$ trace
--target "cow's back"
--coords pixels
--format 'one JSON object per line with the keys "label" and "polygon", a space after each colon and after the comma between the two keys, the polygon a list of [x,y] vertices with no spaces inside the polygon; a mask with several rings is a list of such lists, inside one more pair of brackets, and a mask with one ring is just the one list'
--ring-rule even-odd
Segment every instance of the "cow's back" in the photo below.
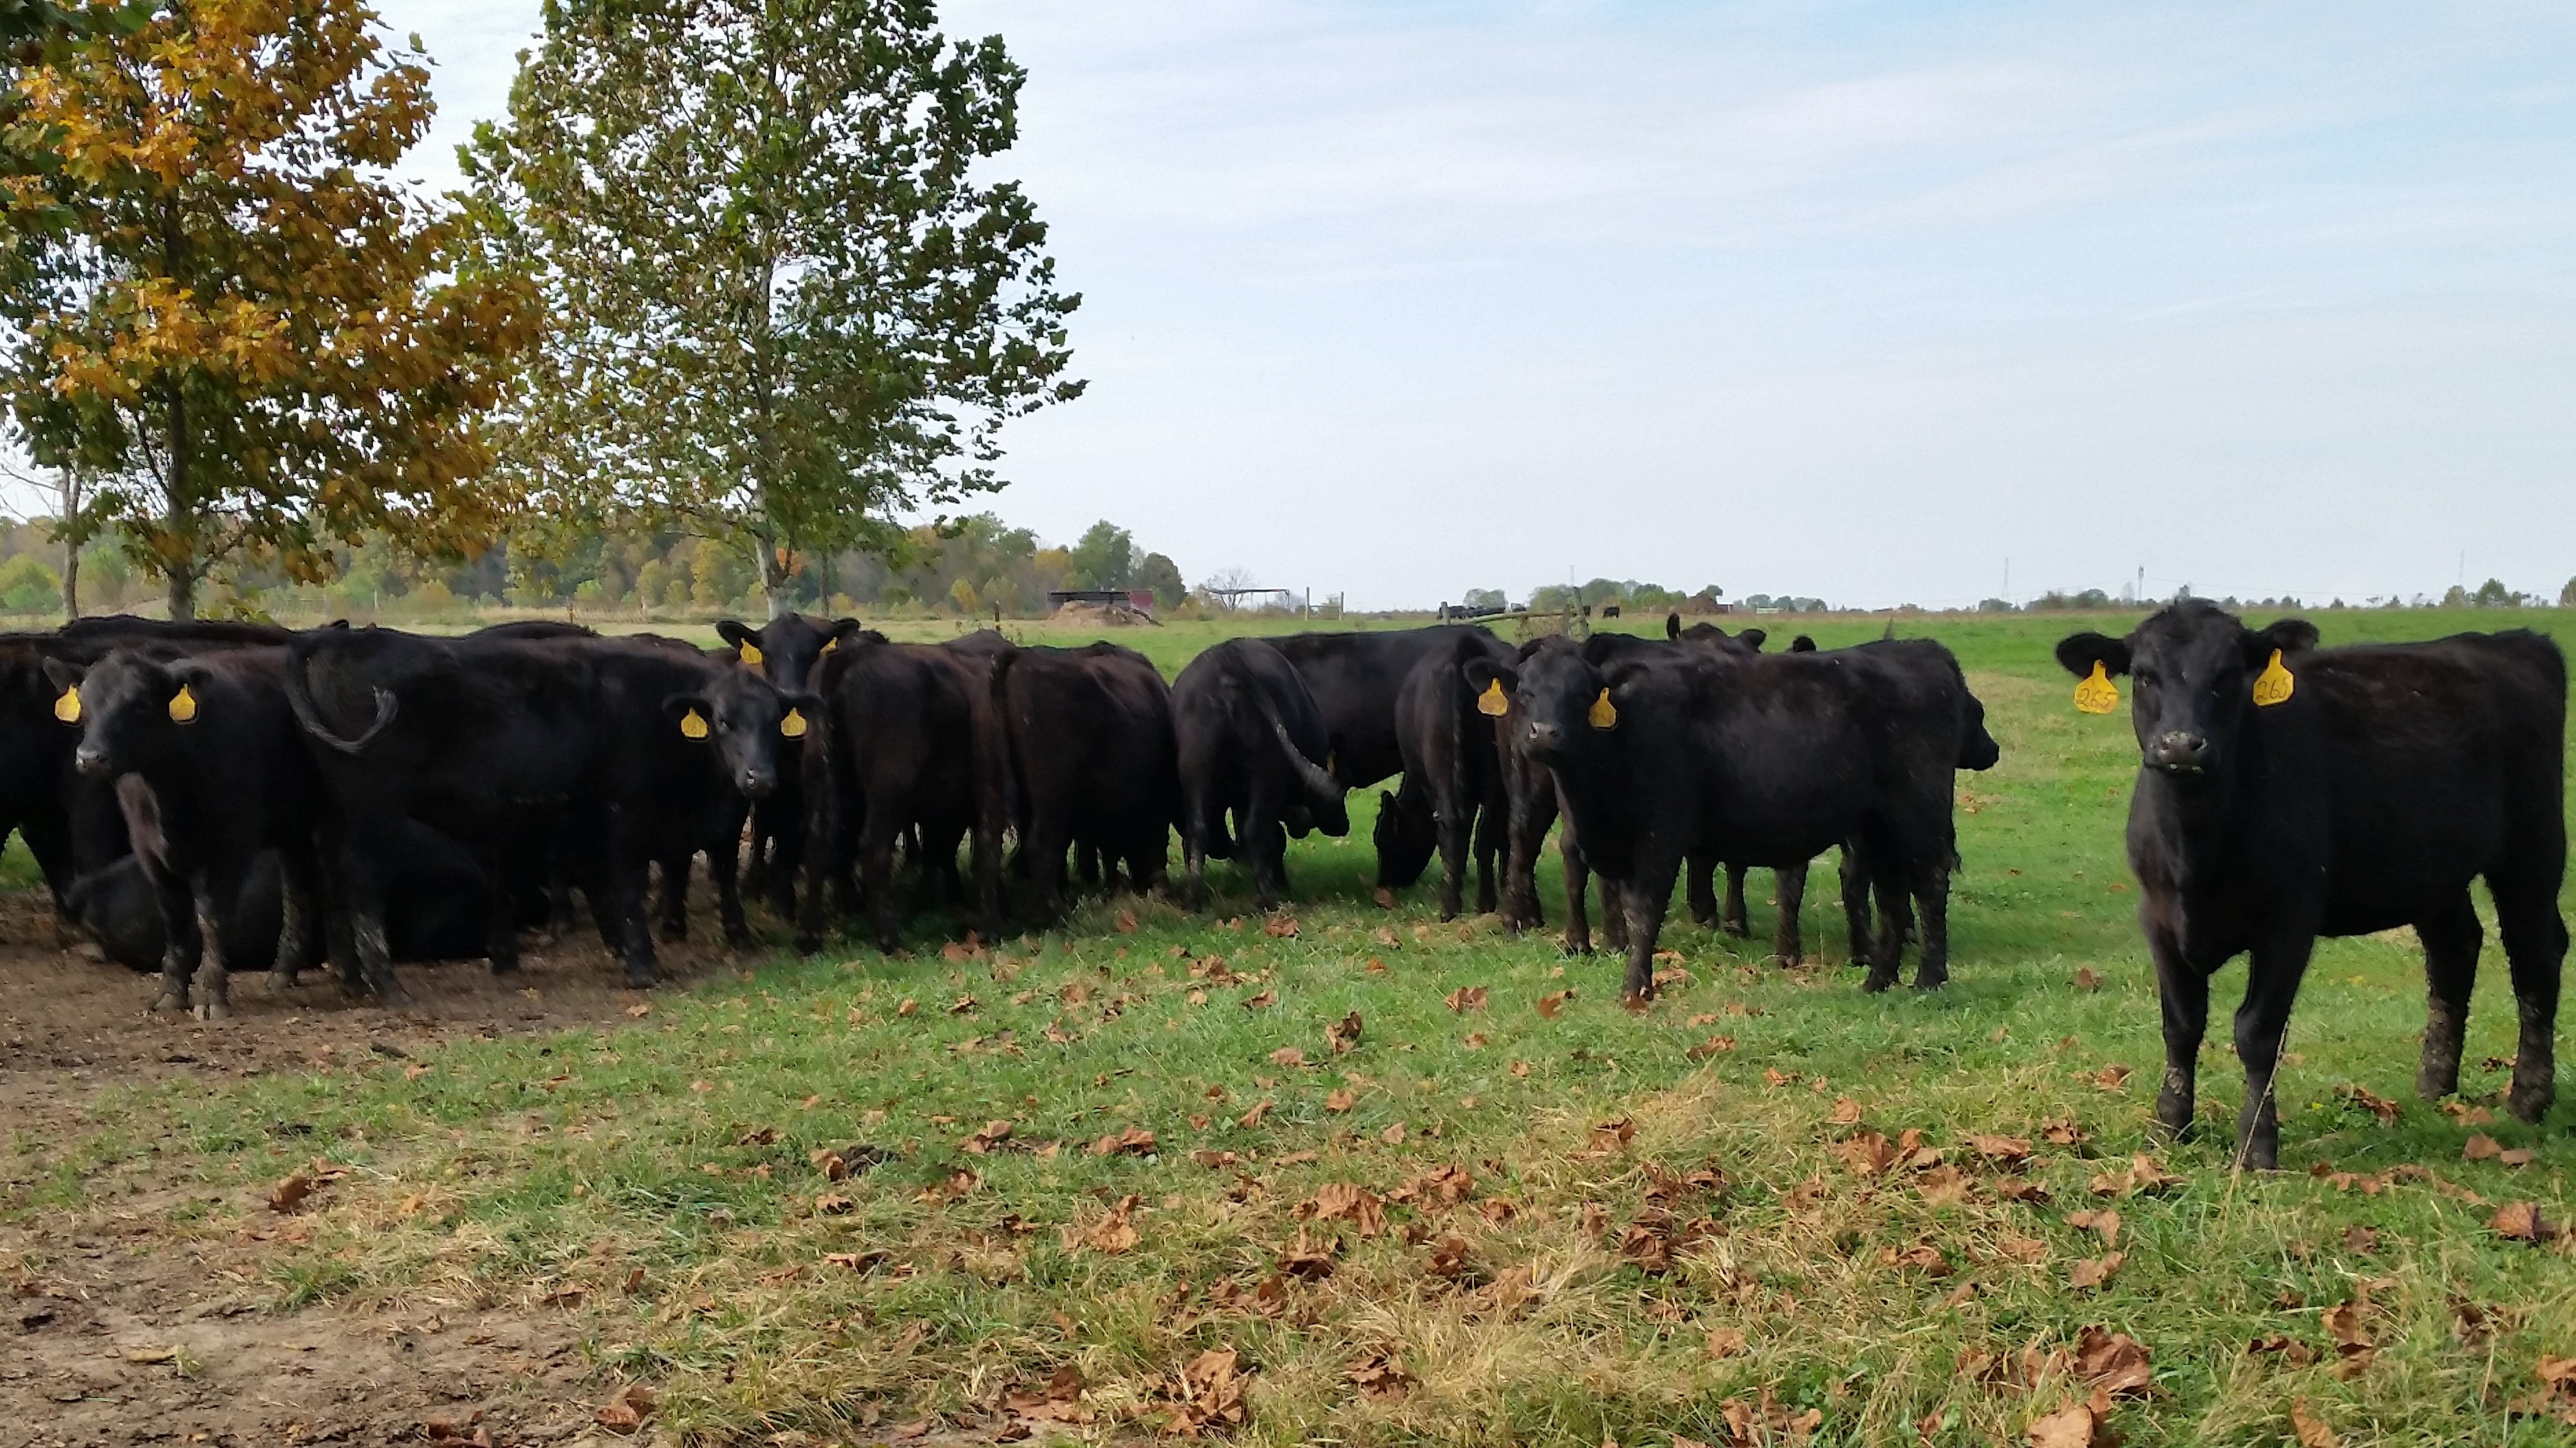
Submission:
{"label": "cow's back", "polygon": [[[2471,878],[2501,870],[2556,877],[2564,862],[2563,792],[2566,680],[2564,660],[2556,645],[2536,634],[2518,631],[2495,635],[2461,635],[2421,644],[2374,645],[2315,651],[2290,661],[2296,683],[2291,699],[2254,715],[2269,772],[2261,783],[2263,814],[2292,828],[2321,828],[2330,889],[2324,928],[2331,934],[2359,933],[2410,921],[2421,900],[2465,887]],[[2296,856],[2315,846],[2294,836],[2279,842]]]}

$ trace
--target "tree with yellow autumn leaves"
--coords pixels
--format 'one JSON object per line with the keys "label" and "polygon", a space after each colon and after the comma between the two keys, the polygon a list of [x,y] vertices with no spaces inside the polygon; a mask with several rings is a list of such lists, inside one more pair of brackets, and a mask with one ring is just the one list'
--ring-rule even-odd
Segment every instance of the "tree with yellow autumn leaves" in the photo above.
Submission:
{"label": "tree with yellow autumn leaves", "polygon": [[6,224],[0,231],[0,380],[38,462],[77,468],[89,482],[85,507],[64,525],[74,540],[114,529],[142,565],[166,578],[171,617],[192,618],[210,568],[253,560],[303,582],[327,577],[332,547],[373,533],[423,554],[473,553],[497,535],[511,501],[490,480],[487,416],[504,394],[514,357],[535,338],[537,311],[524,281],[475,263],[463,206],[419,197],[389,172],[425,132],[433,111],[419,47],[389,48],[359,0],[165,0],[156,6],[90,7],[101,23],[64,27],[11,53],[0,165]]}

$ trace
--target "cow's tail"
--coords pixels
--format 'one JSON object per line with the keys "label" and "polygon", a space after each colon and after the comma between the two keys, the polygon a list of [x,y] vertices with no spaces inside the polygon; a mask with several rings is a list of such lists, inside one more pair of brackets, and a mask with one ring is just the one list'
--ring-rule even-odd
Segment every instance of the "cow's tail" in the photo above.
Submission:
{"label": "cow's tail", "polygon": [[377,710],[374,722],[354,740],[339,735],[324,721],[310,693],[308,671],[310,657],[316,645],[312,638],[300,637],[291,642],[282,685],[292,711],[307,734],[328,747],[347,755],[360,755],[370,748],[393,723],[398,713],[398,700],[390,691],[378,685],[372,690]]}
{"label": "cow's tail", "polygon": [[1276,705],[1267,691],[1256,684],[1249,688],[1256,704],[1295,771],[1319,803],[1338,801],[1346,792],[1345,787],[1327,771],[1310,760],[1294,742]]}

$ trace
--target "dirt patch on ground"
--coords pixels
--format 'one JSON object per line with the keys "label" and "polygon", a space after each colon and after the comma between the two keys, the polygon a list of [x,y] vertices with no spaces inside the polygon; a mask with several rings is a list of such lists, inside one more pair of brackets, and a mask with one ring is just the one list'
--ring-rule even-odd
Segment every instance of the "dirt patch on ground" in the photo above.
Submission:
{"label": "dirt patch on ground", "polygon": [[[216,1241],[171,1230],[172,1195],[144,1189],[77,1211],[33,1211],[0,1228],[0,1448],[171,1442],[244,1445],[344,1442],[550,1443],[609,1433],[595,1419],[603,1394],[565,1321],[469,1304],[416,1299],[393,1311],[360,1313],[328,1305],[279,1314],[260,1267],[267,1246],[253,1236]],[[329,1065],[361,1052],[401,1058],[458,1036],[549,1031],[621,1019],[634,1000],[594,933],[526,953],[521,973],[497,979],[478,962],[401,969],[416,1002],[399,1013],[349,999],[320,976],[282,993],[258,975],[235,978],[232,1020],[208,1025],[181,1013],[148,1014],[154,981],[60,946],[50,907],[40,894],[0,896],[0,1201],[33,1188],[104,1089],[176,1077],[214,1082]],[[696,940],[662,947],[664,974],[682,983],[730,966],[730,957]]]}

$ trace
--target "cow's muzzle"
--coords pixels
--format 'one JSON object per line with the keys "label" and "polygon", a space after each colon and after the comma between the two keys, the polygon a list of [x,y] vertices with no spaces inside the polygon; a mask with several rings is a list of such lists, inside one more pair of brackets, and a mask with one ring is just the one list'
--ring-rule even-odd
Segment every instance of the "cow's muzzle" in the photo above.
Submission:
{"label": "cow's muzzle", "polygon": [[738,774],[736,783],[740,792],[749,799],[758,800],[765,799],[774,792],[776,785],[775,770],[746,768]]}
{"label": "cow's muzzle", "polygon": [[83,745],[76,750],[74,760],[76,770],[85,777],[104,778],[110,773],[107,753],[102,749],[89,745]]}
{"label": "cow's muzzle", "polygon": [[1562,730],[1556,724],[1540,721],[1533,721],[1527,726],[1526,745],[1530,753],[1543,758],[1551,756],[1559,751],[1563,742]]}
{"label": "cow's muzzle", "polygon": [[2157,735],[2148,742],[2144,752],[2144,761],[2148,767],[2167,774],[2180,775],[2198,774],[2207,766],[2210,750],[2208,738],[2196,731],[2176,730]]}

